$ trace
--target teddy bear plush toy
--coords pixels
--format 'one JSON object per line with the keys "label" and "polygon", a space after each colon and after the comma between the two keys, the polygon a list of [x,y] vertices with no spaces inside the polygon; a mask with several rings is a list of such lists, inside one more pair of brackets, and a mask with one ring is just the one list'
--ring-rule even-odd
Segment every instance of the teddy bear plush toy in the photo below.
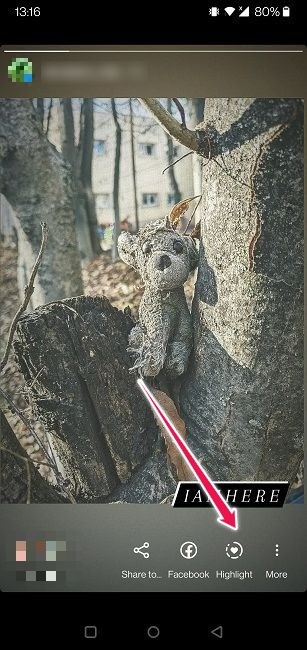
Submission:
{"label": "teddy bear plush toy", "polygon": [[191,316],[187,304],[183,287],[191,271],[196,268],[198,261],[198,252],[193,235],[180,234],[176,229],[183,213],[192,199],[186,199],[175,206],[166,218],[145,225],[136,236],[124,231],[117,240],[120,258],[139,272],[145,287],[139,310],[139,320],[130,332],[128,352],[133,355],[135,362],[132,369],[139,369],[140,375],[156,377],[162,369],[170,377],[180,376],[186,371],[193,343]]}

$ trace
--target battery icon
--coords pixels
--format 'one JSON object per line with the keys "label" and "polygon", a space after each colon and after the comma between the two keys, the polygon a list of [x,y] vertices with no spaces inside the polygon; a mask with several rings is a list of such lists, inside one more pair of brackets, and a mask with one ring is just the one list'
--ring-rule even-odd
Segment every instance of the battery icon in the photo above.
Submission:
{"label": "battery icon", "polygon": [[283,6],[282,12],[282,16],[285,17],[290,17],[290,7],[286,6],[284,8]]}

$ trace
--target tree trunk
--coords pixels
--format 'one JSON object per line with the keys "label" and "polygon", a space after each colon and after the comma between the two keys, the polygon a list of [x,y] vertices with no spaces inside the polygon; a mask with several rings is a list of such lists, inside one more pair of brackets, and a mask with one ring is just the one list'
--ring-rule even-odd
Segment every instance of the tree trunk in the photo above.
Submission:
{"label": "tree trunk", "polygon": [[64,468],[65,476],[70,482],[70,491],[78,502],[102,502],[118,500],[148,502],[157,502],[174,491],[174,482],[167,469],[166,453],[161,447],[161,441],[151,413],[137,388],[135,375],[129,373],[130,359],[127,352],[128,335],[133,323],[129,316],[117,310],[104,298],[79,297],[43,307],[21,318],[17,330],[17,338],[14,347],[18,363],[29,386],[29,393],[35,414],[42,422]]}
{"label": "tree trunk", "polygon": [[181,405],[190,443],[215,480],[293,480],[303,455],[303,107],[300,99],[208,99],[206,105],[204,129],[211,139],[214,159],[204,167],[203,182],[204,203],[199,270],[193,307],[195,349],[181,393]]}
{"label": "tree trunk", "polygon": [[60,101],[61,117],[60,122],[61,144],[62,155],[71,166],[73,173],[76,173],[76,154],[74,121],[71,98],[62,98]]}
{"label": "tree trunk", "polygon": [[92,188],[92,168],[94,137],[94,126],[93,99],[83,98],[82,117],[82,126],[80,136],[80,180],[83,196],[83,200],[86,212],[92,249],[94,255],[99,255],[102,253],[98,233],[98,227],[94,194]]}
{"label": "tree trunk", "polygon": [[25,284],[28,280],[40,244],[41,234],[40,221],[46,221],[49,227],[49,236],[48,245],[37,275],[32,302],[33,306],[82,293],[82,285],[80,260],[76,242],[74,213],[72,203],[72,190],[70,173],[61,156],[43,134],[36,112],[29,99],[0,99],[0,190],[8,199],[16,213],[20,223],[18,234],[19,289],[22,295]]}
{"label": "tree trunk", "polygon": [[[176,179],[174,167],[170,166],[168,172],[170,183],[171,191],[174,196],[174,204],[178,203],[181,200],[182,196]],[[167,134],[166,139],[167,137],[167,155],[168,165],[171,165],[174,161],[174,150],[173,139]],[[170,114],[172,114],[172,101],[169,97],[167,100],[167,109]]]}
{"label": "tree trunk", "polygon": [[120,232],[120,221],[119,198],[120,163],[121,151],[121,128],[118,120],[115,99],[111,98],[112,113],[115,126],[116,137],[116,141],[114,165],[113,188],[113,198],[114,220],[113,239],[112,258],[114,262],[118,257],[117,243]]}
{"label": "tree trunk", "polygon": [[43,129],[44,123],[44,98],[37,98],[37,104],[36,109],[38,114],[39,120],[41,124],[41,125]]}
{"label": "tree trunk", "polygon": [[[84,190],[80,178],[81,174],[80,169],[82,157],[82,150],[81,146],[83,123],[83,119],[80,120],[80,139],[78,153],[75,143],[75,136],[74,119],[71,98],[62,98],[60,101],[60,126],[62,154],[71,167],[73,184],[73,204],[76,217],[76,234],[80,253],[83,260],[89,260],[93,258],[93,253],[86,207],[84,197]],[[80,110],[82,114],[83,106]]]}
{"label": "tree trunk", "polygon": [[135,157],[134,136],[133,113],[133,109],[132,98],[129,98],[130,123],[130,129],[131,151],[132,166],[133,188],[134,199],[135,219],[135,227],[137,232],[139,229],[139,218],[138,209],[137,186],[136,172]]}
{"label": "tree trunk", "polygon": [[[203,123],[205,104],[205,98],[192,98],[188,99],[189,119],[189,123],[190,127],[194,128],[198,126],[202,121]],[[197,196],[202,194],[202,167],[203,161],[202,157],[194,153],[192,157],[193,179],[193,194]],[[196,223],[200,220],[201,216],[201,205],[196,209],[194,218]]]}
{"label": "tree trunk", "polygon": [[19,443],[16,437],[2,411],[0,409],[0,503],[63,503],[67,501],[55,488],[44,480]]}
{"label": "tree trunk", "polygon": [[53,106],[53,98],[50,98],[49,102],[47,118],[46,129],[46,137],[48,138],[50,126],[51,119]]}

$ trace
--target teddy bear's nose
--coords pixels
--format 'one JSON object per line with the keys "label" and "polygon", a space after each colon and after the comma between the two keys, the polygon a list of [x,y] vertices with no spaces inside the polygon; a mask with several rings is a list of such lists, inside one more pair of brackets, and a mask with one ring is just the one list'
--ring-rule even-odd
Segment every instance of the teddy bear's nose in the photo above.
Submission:
{"label": "teddy bear's nose", "polygon": [[156,264],[155,264],[158,269],[163,271],[164,269],[168,268],[171,264],[171,260],[168,255],[163,255],[157,259]]}

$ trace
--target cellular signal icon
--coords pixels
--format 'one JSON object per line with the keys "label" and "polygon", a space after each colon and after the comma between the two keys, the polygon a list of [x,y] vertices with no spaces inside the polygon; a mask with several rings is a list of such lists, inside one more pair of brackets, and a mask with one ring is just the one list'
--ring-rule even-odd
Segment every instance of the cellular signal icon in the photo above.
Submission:
{"label": "cellular signal icon", "polygon": [[225,9],[225,13],[229,16],[230,16],[235,12],[235,8],[233,7],[226,7]]}
{"label": "cellular signal icon", "polygon": [[[250,13],[249,15],[249,6],[247,7],[242,11],[241,12],[239,15],[239,17],[249,17]],[[239,7],[239,10],[242,10],[242,7]]]}

